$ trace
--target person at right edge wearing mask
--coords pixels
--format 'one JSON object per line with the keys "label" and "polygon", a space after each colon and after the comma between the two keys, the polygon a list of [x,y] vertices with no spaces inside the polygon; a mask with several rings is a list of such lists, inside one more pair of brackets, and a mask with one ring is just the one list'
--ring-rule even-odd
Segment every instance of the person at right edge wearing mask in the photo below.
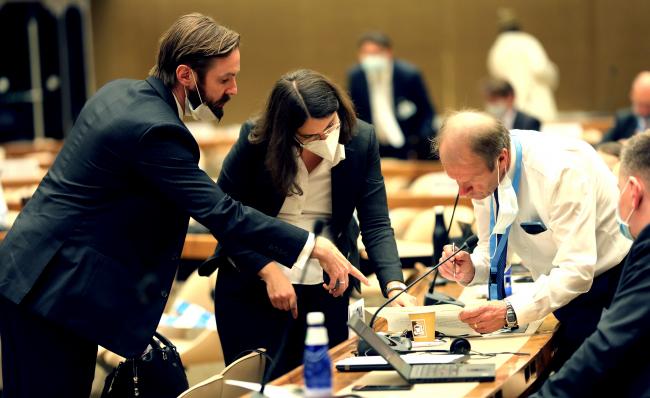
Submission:
{"label": "person at right edge wearing mask", "polygon": [[380,156],[404,159],[430,159],[430,140],[435,134],[433,123],[435,112],[420,71],[414,66],[404,61],[394,58],[390,38],[381,32],[366,32],[358,41],[359,64],[353,67],[348,73],[348,89],[360,119],[374,125],[380,145]]}
{"label": "person at right edge wearing mask", "polygon": [[649,351],[648,342],[650,335],[650,242],[650,201],[645,201],[650,185],[650,129],[630,139],[623,151],[618,184],[620,193],[617,210],[617,218],[622,235],[634,242],[622,272],[619,284],[609,308],[603,312],[595,332],[590,335],[557,373],[548,379],[534,397],[614,396],[621,397],[650,397],[650,362],[646,360]]}
{"label": "person at right edge wearing mask", "polygon": [[615,124],[604,136],[601,142],[622,141],[631,137],[636,133],[644,131],[650,127],[650,71],[644,71],[639,73],[633,82],[630,93],[631,108],[623,110],[617,113],[615,120]]}
{"label": "person at right edge wearing mask", "polygon": [[[618,283],[622,263],[632,244],[620,234],[614,217],[618,193],[615,178],[591,146],[584,142],[566,137],[555,137],[522,130],[508,131],[501,122],[484,113],[476,111],[462,111],[451,115],[444,123],[434,144],[447,175],[458,183],[460,195],[471,198],[477,223],[479,242],[472,254],[461,252],[440,268],[442,276],[463,285],[488,283],[489,304],[461,311],[459,318],[479,333],[490,333],[505,327],[515,327],[540,319],[553,312],[560,322],[556,336],[558,347],[554,366],[559,366],[596,328],[602,309],[608,306]],[[516,252],[534,279],[532,288],[508,296],[507,257]],[[452,255],[451,246],[446,246],[442,258]]]}

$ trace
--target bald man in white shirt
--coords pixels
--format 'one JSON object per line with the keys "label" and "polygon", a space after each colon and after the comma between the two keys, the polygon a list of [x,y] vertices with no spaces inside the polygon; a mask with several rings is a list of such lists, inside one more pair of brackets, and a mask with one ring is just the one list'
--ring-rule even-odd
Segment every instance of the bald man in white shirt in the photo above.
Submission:
{"label": "bald man in white shirt", "polygon": [[[460,195],[472,198],[480,242],[472,254],[462,252],[440,268],[442,276],[465,285],[487,283],[491,304],[460,312],[460,319],[480,333],[489,333],[505,327],[516,327],[543,318],[551,312],[560,320],[558,362],[562,363],[595,328],[603,308],[608,307],[618,282],[622,262],[630,249],[630,242],[619,233],[615,217],[618,192],[615,178],[591,146],[582,141],[516,130],[509,132],[499,121],[484,113],[472,111],[454,113],[446,120],[434,144],[446,173],[458,183]],[[531,272],[534,282],[531,290],[508,295],[504,281],[505,261],[514,251],[521,257],[523,265]],[[446,247],[443,258],[451,254],[451,247]]]}

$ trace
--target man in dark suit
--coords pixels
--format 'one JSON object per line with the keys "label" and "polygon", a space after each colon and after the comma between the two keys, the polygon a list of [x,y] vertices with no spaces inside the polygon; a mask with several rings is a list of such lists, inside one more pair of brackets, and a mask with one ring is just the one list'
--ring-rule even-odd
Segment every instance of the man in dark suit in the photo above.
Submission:
{"label": "man in dark suit", "polygon": [[547,380],[534,397],[612,396],[623,397],[650,397],[650,363],[645,358],[648,353],[648,339],[650,335],[650,233],[650,200],[644,196],[650,194],[650,129],[631,138],[623,150],[618,185],[621,193],[617,210],[617,217],[623,235],[634,241],[623,269],[618,286],[609,308],[603,311],[595,332],[588,337],[556,374]]}
{"label": "man in dark suit", "polygon": [[514,89],[508,81],[502,79],[490,78],[485,81],[484,88],[485,106],[486,112],[490,114],[501,121],[508,130],[516,129],[540,131],[541,127],[541,123],[538,119],[519,110],[515,106],[515,94]]}
{"label": "man in dark suit", "polygon": [[348,281],[347,274],[359,274],[330,242],[318,237],[311,251],[313,235],[232,201],[198,166],[199,147],[181,120],[184,113],[205,121],[221,117],[226,100],[237,93],[236,76],[239,71],[239,35],[201,14],[181,16],[161,38],[157,63],[145,81],[119,80],[108,84],[86,103],[55,162],[0,246],[0,332],[3,350],[4,392],[7,397],[89,397],[98,344],[120,355],[131,358],[143,353],[159,322],[176,270],[190,216],[205,225],[223,245],[245,242],[259,252],[289,265],[316,256],[331,279],[331,288],[339,295],[345,290],[333,284]]}
{"label": "man in dark suit", "polygon": [[634,81],[630,92],[631,108],[620,111],[616,114],[614,127],[607,132],[603,138],[602,142],[616,141],[628,139],[638,132],[644,131],[650,127],[650,71],[643,71],[637,75]]}
{"label": "man in dark suit", "polygon": [[430,159],[430,140],[435,134],[433,123],[435,112],[422,77],[418,69],[409,63],[394,59],[390,39],[381,32],[368,32],[361,37],[358,45],[359,63],[348,72],[348,88],[359,118],[375,126],[380,145],[380,156],[385,157]]}

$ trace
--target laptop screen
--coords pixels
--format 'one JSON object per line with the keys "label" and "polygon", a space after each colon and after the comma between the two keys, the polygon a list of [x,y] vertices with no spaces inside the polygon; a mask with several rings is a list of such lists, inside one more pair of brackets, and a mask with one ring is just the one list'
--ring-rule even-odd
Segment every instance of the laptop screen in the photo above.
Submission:
{"label": "laptop screen", "polygon": [[376,351],[405,379],[408,380],[411,366],[395,351],[376,333],[361,320],[357,315],[353,315],[348,322],[348,326],[352,329]]}

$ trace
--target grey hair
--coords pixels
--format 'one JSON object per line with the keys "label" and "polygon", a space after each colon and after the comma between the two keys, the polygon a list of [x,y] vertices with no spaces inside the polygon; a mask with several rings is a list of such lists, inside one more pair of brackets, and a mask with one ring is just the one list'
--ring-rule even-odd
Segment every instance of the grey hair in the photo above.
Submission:
{"label": "grey hair", "polygon": [[432,141],[431,149],[433,154],[438,155],[441,143],[445,138],[450,128],[449,124],[462,115],[471,113],[485,117],[486,123],[479,126],[469,126],[473,131],[468,136],[468,143],[472,152],[483,159],[488,169],[492,172],[496,165],[496,159],[504,148],[510,150],[511,141],[509,131],[500,120],[494,118],[482,112],[471,109],[456,111],[450,114],[444,121],[436,136]]}
{"label": "grey hair", "polygon": [[621,172],[626,175],[640,174],[643,179],[647,182],[650,182],[650,128],[644,132],[636,134],[624,144],[621,156]]}

